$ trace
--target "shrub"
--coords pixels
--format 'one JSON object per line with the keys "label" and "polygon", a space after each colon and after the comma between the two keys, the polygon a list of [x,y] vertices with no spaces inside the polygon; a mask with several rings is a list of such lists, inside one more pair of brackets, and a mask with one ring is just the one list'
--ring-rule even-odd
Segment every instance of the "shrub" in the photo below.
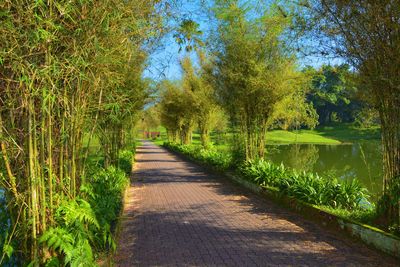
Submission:
{"label": "shrub", "polygon": [[89,203],[81,198],[77,197],[78,198],[64,201],[57,210],[55,218],[56,226],[50,228],[41,236],[40,241],[41,243],[45,243],[55,256],[47,261],[47,265],[52,264],[56,266],[61,264],[58,263],[62,262],[66,265],[77,266],[95,266],[96,264],[94,260],[92,249],[90,243],[101,229],[100,225]]}
{"label": "shrub", "polygon": [[325,179],[316,174],[304,172],[299,173],[293,170],[286,168],[282,165],[276,165],[270,162],[261,160],[247,162],[240,166],[239,170],[244,177],[262,186],[270,186],[278,188],[280,192],[284,194],[306,202],[311,204],[322,205],[337,208],[350,209],[348,210],[361,208],[368,203],[368,197],[366,189],[362,187],[358,180],[354,179],[350,181],[339,181],[336,179]]}
{"label": "shrub", "polygon": [[[350,181],[340,181],[333,179],[322,178],[317,174],[305,172],[297,172],[282,165],[277,165],[271,162],[263,160],[256,160],[243,163],[238,167],[238,171],[247,179],[261,186],[269,186],[277,188],[282,194],[293,197],[308,203],[323,206],[353,210],[363,208],[370,206],[366,189],[362,187],[358,180],[354,179]],[[166,143],[163,145],[170,149],[183,154],[194,160],[214,167],[220,170],[226,170],[233,167],[231,155],[211,149],[207,150],[202,148],[191,145],[181,145]]]}
{"label": "shrub", "polygon": [[232,165],[232,158],[230,154],[220,152],[214,149],[205,149],[202,147],[191,145],[181,145],[170,143],[164,143],[164,146],[174,151],[185,155],[191,159],[197,161],[222,171],[229,169]]}
{"label": "shrub", "polygon": [[122,150],[121,152],[120,150],[118,161],[118,168],[119,168],[125,172],[129,177],[132,171],[132,164],[134,156],[133,150]]}
{"label": "shrub", "polygon": [[122,207],[123,195],[125,189],[129,181],[123,170],[114,167],[110,167],[106,169],[98,168],[96,170],[92,168],[92,172],[87,179],[87,183],[81,186],[80,196],[73,199],[62,202],[56,213],[55,220],[55,226],[47,230],[40,238],[40,242],[45,244],[56,256],[48,260],[47,264],[58,266],[61,261],[63,265],[80,266],[96,266],[94,258],[93,251],[100,252],[111,250],[115,250],[116,246],[113,237],[112,232]]}
{"label": "shrub", "polygon": [[106,169],[101,169],[90,177],[87,184],[81,187],[82,194],[88,201],[92,205],[97,218],[101,225],[107,224],[113,225],[117,218],[121,210],[123,201],[123,194],[125,189],[129,182],[129,180],[123,170],[112,166]]}

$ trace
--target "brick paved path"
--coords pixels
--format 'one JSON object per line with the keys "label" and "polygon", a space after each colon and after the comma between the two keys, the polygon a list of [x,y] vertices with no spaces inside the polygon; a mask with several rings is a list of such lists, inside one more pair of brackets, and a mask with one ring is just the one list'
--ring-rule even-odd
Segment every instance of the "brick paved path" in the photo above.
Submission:
{"label": "brick paved path", "polygon": [[138,148],[136,169],[131,187],[128,192],[119,243],[119,247],[115,260],[117,266],[273,266],[280,265],[305,266],[395,266],[399,264],[396,260],[369,249],[363,245],[339,236],[267,200],[249,193],[225,180],[205,173],[197,166],[181,159],[145,140],[142,146]]}

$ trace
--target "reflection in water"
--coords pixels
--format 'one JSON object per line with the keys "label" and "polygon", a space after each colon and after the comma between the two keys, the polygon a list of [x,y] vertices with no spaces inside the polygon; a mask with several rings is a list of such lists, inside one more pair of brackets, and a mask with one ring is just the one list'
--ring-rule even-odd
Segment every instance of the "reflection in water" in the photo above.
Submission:
{"label": "reflection in water", "polygon": [[363,185],[367,188],[375,200],[381,194],[382,188],[382,156],[379,142],[375,141],[370,141],[366,142],[361,142],[353,144],[339,145],[325,145],[303,144],[277,145],[269,145],[267,151],[267,158],[278,164],[282,163],[287,166],[302,171],[313,171],[325,177],[336,177],[347,180],[355,178],[359,179]]}
{"label": "reflection in water", "polygon": [[309,171],[313,171],[313,168],[317,161],[319,157],[319,148],[316,146],[311,144],[300,146],[302,145],[296,144],[291,146],[289,150],[288,159],[289,165],[296,169],[300,170]]}

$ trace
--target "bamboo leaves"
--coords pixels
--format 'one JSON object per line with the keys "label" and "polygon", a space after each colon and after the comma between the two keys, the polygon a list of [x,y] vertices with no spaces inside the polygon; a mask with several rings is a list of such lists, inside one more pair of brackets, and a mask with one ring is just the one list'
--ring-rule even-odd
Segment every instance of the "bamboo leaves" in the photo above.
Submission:
{"label": "bamboo leaves", "polygon": [[217,56],[217,65],[215,69],[216,76],[219,81],[218,94],[225,107],[229,111],[234,123],[240,127],[241,137],[245,153],[246,160],[264,157],[265,147],[265,135],[270,117],[275,104],[294,90],[294,81],[297,77],[295,63],[292,56],[285,51],[285,43],[283,33],[290,24],[290,19],[283,16],[276,8],[272,8],[259,17],[254,18],[250,15],[251,11],[248,6],[242,5],[237,1],[218,1],[215,12],[218,19],[219,29],[218,27],[220,49],[215,52]]}
{"label": "bamboo leaves", "polygon": [[[99,228],[99,223],[92,219],[95,214],[86,212],[89,204],[78,199],[74,202],[83,180],[86,153],[82,153],[83,139],[85,132],[97,133],[101,135],[111,133],[112,138],[104,138],[104,146],[113,145],[109,156],[117,163],[118,152],[123,143],[125,124],[143,106],[146,96],[146,86],[141,77],[146,56],[143,45],[147,38],[148,24],[137,24],[138,19],[151,25],[151,20],[158,20],[155,10],[156,2],[140,0],[130,1],[35,1],[29,2],[19,0],[2,2],[0,20],[0,41],[2,45],[0,55],[0,125],[1,171],[10,208],[22,211],[17,221],[18,212],[11,212],[13,226],[18,229],[16,238],[21,241],[16,249],[21,259],[32,260],[34,266],[47,256],[37,239],[41,234],[61,223],[56,217],[57,212],[66,216],[65,224],[81,220],[92,227]],[[84,241],[76,252],[83,257],[91,257]],[[64,209],[55,211],[60,204]],[[79,214],[71,213],[75,208]]]}

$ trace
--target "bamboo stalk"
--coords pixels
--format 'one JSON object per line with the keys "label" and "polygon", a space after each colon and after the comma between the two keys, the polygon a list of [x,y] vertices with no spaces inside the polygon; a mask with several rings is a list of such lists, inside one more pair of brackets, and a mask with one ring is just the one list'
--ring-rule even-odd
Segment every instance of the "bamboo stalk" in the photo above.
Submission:
{"label": "bamboo stalk", "polygon": [[3,140],[4,138],[2,117],[0,112],[0,145],[4,163],[8,177],[9,182],[11,186],[11,190],[13,193],[15,199],[18,199],[18,192],[16,183],[16,179],[12,171],[10,163],[8,156],[8,153],[6,145],[4,141]]}
{"label": "bamboo stalk", "polygon": [[30,210],[32,222],[31,231],[32,237],[31,250],[31,256],[34,261],[38,260],[37,231],[37,219],[38,215],[37,206],[38,206],[37,199],[37,184],[35,168],[35,157],[33,141],[34,138],[33,133],[33,113],[32,100],[33,99],[29,98],[28,103],[28,148],[29,166],[30,188],[31,205]]}

